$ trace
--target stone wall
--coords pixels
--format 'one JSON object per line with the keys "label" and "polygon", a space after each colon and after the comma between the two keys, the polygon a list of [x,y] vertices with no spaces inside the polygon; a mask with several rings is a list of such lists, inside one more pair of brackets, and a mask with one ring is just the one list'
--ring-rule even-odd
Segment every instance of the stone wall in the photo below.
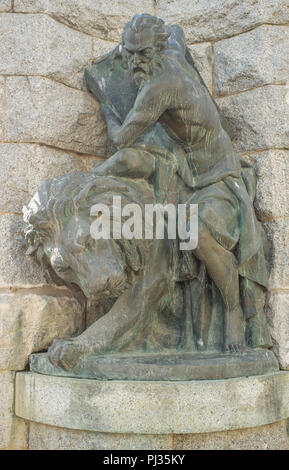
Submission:
{"label": "stone wall", "polygon": [[[234,130],[236,147],[241,157],[254,163],[258,177],[255,205],[258,217],[264,225],[270,241],[270,284],[266,308],[275,350],[283,369],[289,369],[289,272],[287,252],[289,199],[288,182],[289,129],[288,113],[289,109],[289,4],[286,0],[99,0],[0,0],[0,157],[1,161],[0,186],[0,448],[27,449],[29,424],[14,415],[14,371],[26,369],[30,352],[45,350],[55,337],[72,335],[85,327],[85,307],[81,298],[74,298],[67,289],[58,287],[45,279],[37,264],[25,254],[22,238],[22,206],[27,203],[41,182],[50,177],[79,170],[90,170],[108,155],[109,150],[104,123],[100,115],[98,103],[87,93],[83,80],[83,70],[96,57],[110,50],[119,40],[124,23],[135,13],[147,12],[162,17],[167,23],[179,23],[184,29],[188,44],[199,70],[212,94],[230,121]],[[179,446],[190,447],[194,445],[188,436]],[[207,436],[198,439],[201,447],[209,446]],[[36,447],[35,432],[31,427],[32,447]],[[244,441],[250,449],[250,437]]]}
{"label": "stone wall", "polygon": [[272,424],[245,429],[221,432],[190,434],[135,434],[103,433],[87,431],[71,430],[32,422],[30,427],[29,448],[33,450],[112,450],[188,450],[288,450],[289,444],[287,424],[286,419]]}

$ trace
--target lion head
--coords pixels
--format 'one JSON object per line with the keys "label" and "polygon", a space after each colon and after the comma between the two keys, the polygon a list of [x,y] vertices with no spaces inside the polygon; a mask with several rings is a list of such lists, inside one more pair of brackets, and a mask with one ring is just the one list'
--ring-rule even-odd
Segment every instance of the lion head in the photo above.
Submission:
{"label": "lion head", "polygon": [[138,203],[142,208],[144,201],[153,199],[151,188],[149,184],[143,180],[134,181],[122,178],[96,176],[92,173],[75,173],[48,180],[42,184],[28,206],[24,208],[24,219],[27,224],[25,234],[28,247],[27,254],[34,254],[39,262],[55,280],[70,287],[78,286],[87,298],[98,300],[115,299],[124,291],[126,287],[142,270],[145,262],[145,240],[103,239],[94,239],[91,235],[91,225],[94,219],[90,214],[91,207],[95,204],[103,203],[111,206],[112,196],[119,195],[125,203]]}

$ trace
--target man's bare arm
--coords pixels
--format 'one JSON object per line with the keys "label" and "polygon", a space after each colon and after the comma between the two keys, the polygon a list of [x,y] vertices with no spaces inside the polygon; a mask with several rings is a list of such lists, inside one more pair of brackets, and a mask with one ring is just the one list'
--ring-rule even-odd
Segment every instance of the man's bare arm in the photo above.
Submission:
{"label": "man's bare arm", "polygon": [[117,152],[94,170],[94,173],[101,176],[108,175],[133,178],[142,178],[149,179],[155,170],[155,159],[152,154],[142,149],[126,148]]}
{"label": "man's bare arm", "polygon": [[133,107],[122,124],[120,122],[117,118],[112,116],[111,111],[106,110],[107,116],[106,114],[108,129],[109,136],[115,145],[119,148],[128,146],[132,144],[150,127],[157,122],[159,118],[168,107],[170,100],[169,95],[162,93],[160,89],[161,83],[153,86],[146,85],[137,97]]}

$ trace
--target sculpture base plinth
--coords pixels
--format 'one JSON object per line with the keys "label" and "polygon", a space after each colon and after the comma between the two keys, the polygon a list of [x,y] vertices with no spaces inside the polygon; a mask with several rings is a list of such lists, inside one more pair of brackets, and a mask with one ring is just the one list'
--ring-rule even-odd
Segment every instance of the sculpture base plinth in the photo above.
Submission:
{"label": "sculpture base plinth", "polygon": [[15,408],[16,415],[30,421],[56,427],[100,433],[114,433],[116,441],[123,432],[131,442],[131,448],[136,445],[131,435],[162,435],[184,433],[207,433],[257,427],[289,418],[289,372],[281,372],[257,376],[222,380],[170,381],[116,381],[59,377],[28,372],[21,372],[16,374]]}
{"label": "sculpture base plinth", "polygon": [[51,364],[46,353],[33,354],[30,359],[30,370],[37,373],[56,376],[86,378],[102,380],[122,380],[167,381],[211,380],[260,375],[278,371],[279,369],[278,363],[274,355],[271,351],[259,349],[240,354],[196,353],[169,353],[117,354],[108,354],[104,356],[95,355],[87,356],[79,362],[78,366],[69,371],[64,370]]}

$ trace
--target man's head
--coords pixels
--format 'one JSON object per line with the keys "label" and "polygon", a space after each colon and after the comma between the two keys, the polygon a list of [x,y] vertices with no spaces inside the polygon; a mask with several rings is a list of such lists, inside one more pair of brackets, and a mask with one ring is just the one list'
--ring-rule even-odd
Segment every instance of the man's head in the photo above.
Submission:
{"label": "man's head", "polygon": [[123,31],[122,40],[123,51],[135,81],[138,86],[143,82],[149,80],[161,66],[163,52],[166,48],[169,34],[164,22],[160,19],[148,14],[135,15],[131,21],[127,23]]}

